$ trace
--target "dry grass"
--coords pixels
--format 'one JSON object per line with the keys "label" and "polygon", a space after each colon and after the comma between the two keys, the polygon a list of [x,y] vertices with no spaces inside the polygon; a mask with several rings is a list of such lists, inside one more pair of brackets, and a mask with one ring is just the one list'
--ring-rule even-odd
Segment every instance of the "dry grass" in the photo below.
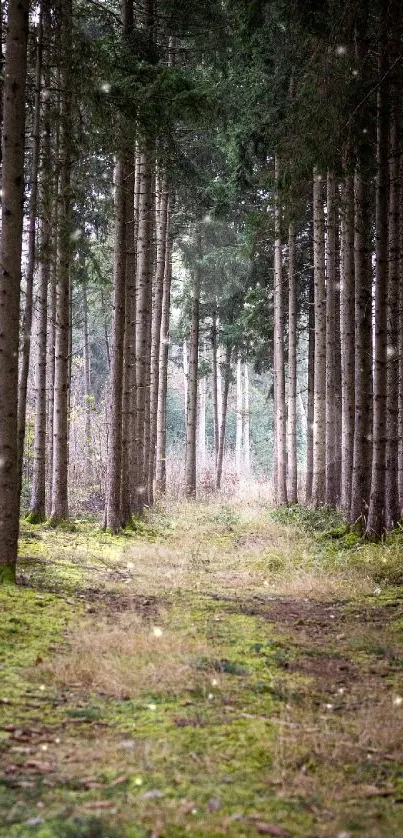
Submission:
{"label": "dry grass", "polygon": [[64,687],[80,687],[87,691],[94,690],[118,698],[130,698],[144,694],[162,693],[174,695],[201,685],[202,676],[191,665],[197,656],[205,655],[206,651],[204,644],[184,629],[174,631],[161,625],[153,626],[136,615],[116,615],[113,623],[103,620],[82,622],[69,636],[69,653],[60,654],[52,660],[51,676],[53,681]]}

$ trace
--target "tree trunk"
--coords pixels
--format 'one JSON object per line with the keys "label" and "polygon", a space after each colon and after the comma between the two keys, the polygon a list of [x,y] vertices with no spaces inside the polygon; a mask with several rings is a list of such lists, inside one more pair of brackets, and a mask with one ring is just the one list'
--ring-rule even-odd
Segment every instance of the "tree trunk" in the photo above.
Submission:
{"label": "tree trunk", "polygon": [[21,492],[22,470],[23,466],[26,414],[27,387],[30,361],[31,337],[33,314],[33,288],[36,259],[36,231],[39,159],[40,151],[41,94],[42,73],[43,27],[43,8],[41,4],[39,12],[38,30],[36,44],[35,95],[33,131],[33,146],[30,190],[28,240],[28,256],[26,274],[26,294],[22,327],[21,356],[19,379],[18,406],[18,479]]}
{"label": "tree trunk", "polygon": [[[391,99],[389,151],[389,197],[388,242],[387,361],[387,436],[385,490],[385,528],[390,530],[397,526],[400,515],[398,479],[399,428],[399,287],[402,280],[400,273],[400,184],[399,179],[400,175],[401,135],[400,93],[402,74],[397,72],[397,64],[389,76]],[[392,4],[394,34],[390,38],[391,58],[391,66],[399,60],[400,38],[396,37],[399,30],[399,20],[400,4]]]}
{"label": "tree trunk", "polygon": [[[399,287],[399,429],[403,428],[403,282],[400,282]],[[403,511],[403,433],[400,429],[399,439],[398,481],[399,495],[399,504],[401,515]],[[403,210],[400,213],[400,276],[403,276]],[[400,205],[402,208],[403,202],[403,153],[400,159]]]}
{"label": "tree trunk", "polygon": [[154,289],[154,302],[152,316],[151,356],[150,391],[150,463],[148,479],[149,483],[148,495],[150,504],[154,498],[157,433],[157,424],[160,358],[160,346],[163,302],[167,239],[168,211],[168,191],[165,176],[160,178],[160,196],[156,218],[156,235],[157,243],[156,266]]}
{"label": "tree trunk", "polygon": [[[199,411],[198,434],[198,449],[199,461],[202,469],[206,469],[206,375],[205,372],[199,380]],[[205,348],[203,345],[203,360],[205,355]]]}
{"label": "tree trunk", "polygon": [[328,172],[327,179],[327,218],[326,261],[327,272],[326,281],[326,504],[331,507],[336,507],[338,500],[338,487],[335,469],[336,465],[336,434],[338,430],[336,423],[336,382],[335,377],[336,367],[335,363],[336,341],[335,320],[336,302],[336,182],[333,172]]}
{"label": "tree trunk", "polygon": [[245,476],[250,478],[250,415],[249,392],[249,376],[248,363],[245,361],[244,368],[244,399],[243,420],[244,418],[243,427],[243,446],[244,468]]}
{"label": "tree trunk", "polygon": [[313,201],[314,223],[314,278],[315,300],[315,353],[314,376],[314,416],[313,439],[313,472],[312,501],[314,506],[318,507],[324,504],[326,500],[326,300],[325,277],[325,239],[323,193],[323,180],[321,175],[316,171],[314,175]]}
{"label": "tree trunk", "polygon": [[136,170],[136,156],[130,152],[128,156],[125,183],[125,311],[123,359],[122,432],[121,494],[121,520],[122,526],[126,526],[130,521],[133,509],[132,474],[135,464],[135,428],[136,406],[135,359],[136,286],[136,243],[137,233]]}
{"label": "tree trunk", "polygon": [[379,538],[384,530],[385,525],[384,506],[385,501],[386,423],[387,317],[388,273],[388,184],[389,122],[387,64],[387,50],[385,26],[381,20],[381,34],[379,46],[379,79],[377,103],[377,164],[376,187],[376,262],[375,285],[374,338],[373,412],[373,452],[371,478],[371,489],[367,528],[367,536]]}
{"label": "tree trunk", "polygon": [[341,200],[341,281],[340,304],[341,360],[342,414],[341,436],[342,440],[341,489],[341,507],[348,517],[351,504],[351,494],[354,440],[354,413],[355,409],[354,390],[355,363],[354,365],[355,346],[354,273],[354,186],[353,177],[348,170],[349,160],[345,160],[345,173],[342,187]]}
{"label": "tree trunk", "polygon": [[157,415],[157,464],[156,477],[158,492],[166,493],[166,411],[167,389],[169,342],[170,297],[172,272],[172,237],[169,228],[170,206],[169,204],[168,213],[167,238],[162,308],[159,364],[160,363]]}
{"label": "tree trunk", "polygon": [[91,381],[91,365],[88,316],[88,303],[87,282],[85,278],[83,285],[83,349],[84,371],[84,393],[85,415],[85,439],[86,461],[86,479],[88,484],[91,484],[93,479],[93,464],[92,460],[93,454],[93,450],[91,420],[92,406]]}
{"label": "tree trunk", "polygon": [[[34,455],[30,513],[31,520],[44,521],[46,514],[46,414],[47,400],[46,396],[47,370],[47,333],[48,319],[47,315],[48,293],[51,275],[52,215],[52,170],[50,162],[51,158],[51,111],[49,98],[43,105],[43,121],[42,164],[40,185],[41,211],[39,237],[39,278],[36,311],[36,342]],[[50,39],[50,6],[44,4],[44,28],[45,38]],[[47,64],[44,76],[44,85],[48,90],[50,81],[49,56],[47,56]]]}
{"label": "tree trunk", "polygon": [[63,5],[60,9],[61,17],[60,45],[61,51],[61,110],[60,133],[60,174],[58,252],[58,268],[56,296],[55,356],[53,443],[53,462],[51,523],[55,524],[68,518],[68,413],[69,367],[70,299],[71,227],[72,200],[71,195],[71,150],[72,128],[71,97],[71,68],[70,64],[72,41],[72,0],[63,0]]}
{"label": "tree trunk", "polygon": [[17,421],[19,309],[20,301],[24,179],[25,88],[27,62],[28,0],[9,0],[7,28],[4,88],[4,103],[2,149],[3,170],[2,189],[2,223],[0,289],[0,532],[0,583],[13,582],[15,577],[19,520]]}
{"label": "tree trunk", "polygon": [[[191,325],[188,380],[186,430],[185,490],[186,497],[196,497],[196,453],[197,419],[198,369],[199,334],[200,288],[200,268],[197,264],[193,279]],[[201,245],[200,236],[198,236],[198,252],[201,256]]]}
{"label": "tree trunk", "polygon": [[315,321],[314,298],[314,284],[313,273],[311,270],[309,279],[308,300],[308,352],[307,397],[307,439],[306,462],[306,475],[305,498],[306,503],[310,503],[312,499],[313,469],[313,434],[314,412],[314,384],[315,362]]}
{"label": "tree trunk", "polygon": [[141,514],[146,503],[148,473],[145,475],[145,441],[146,421],[150,420],[146,412],[147,404],[146,389],[149,394],[149,382],[148,378],[151,335],[151,292],[152,270],[152,232],[153,228],[152,211],[152,188],[153,156],[149,147],[140,152],[139,171],[139,228],[137,248],[136,309],[136,434],[135,438],[136,452],[135,487],[134,507],[136,512]]}
{"label": "tree trunk", "polygon": [[350,523],[357,526],[360,530],[365,529],[368,513],[371,468],[372,392],[372,282],[370,234],[371,222],[368,187],[360,162],[358,162],[354,179],[355,207],[355,233],[354,238],[355,272],[355,412],[354,445]]}
{"label": "tree trunk", "polygon": [[216,468],[217,464],[219,445],[219,411],[218,388],[218,319],[216,309],[213,314],[212,323],[211,339],[212,345],[212,378],[213,400],[213,417],[214,439],[215,467]]}
{"label": "tree trunk", "polygon": [[125,312],[126,252],[126,229],[125,184],[126,170],[124,153],[121,153],[115,168],[115,238],[112,343],[109,403],[109,445],[107,467],[107,486],[105,523],[107,528],[116,534],[119,530],[122,522],[121,513],[121,475],[122,453],[122,404],[123,382],[123,355]]}
{"label": "tree trunk", "polygon": [[224,384],[220,433],[219,449],[217,465],[216,486],[216,490],[220,490],[221,486],[224,454],[225,446],[226,424],[227,416],[228,399],[231,376],[231,361],[232,347],[227,344],[225,352],[224,373]]}
{"label": "tree trunk", "polygon": [[275,202],[274,261],[274,354],[275,410],[276,460],[276,501],[277,505],[287,504],[287,466],[286,443],[286,418],[285,385],[284,338],[283,284],[282,275],[281,213],[281,208],[279,192],[280,164],[277,156],[275,162],[276,197]]}
{"label": "tree trunk", "polygon": [[242,454],[243,432],[243,399],[242,376],[242,362],[240,357],[238,354],[236,370],[236,471],[238,480],[240,480],[242,468]]}
{"label": "tree trunk", "polygon": [[297,450],[297,299],[296,256],[296,243],[295,224],[293,220],[289,226],[289,246],[288,285],[289,307],[288,342],[289,383],[288,404],[288,502],[295,505],[298,501]]}

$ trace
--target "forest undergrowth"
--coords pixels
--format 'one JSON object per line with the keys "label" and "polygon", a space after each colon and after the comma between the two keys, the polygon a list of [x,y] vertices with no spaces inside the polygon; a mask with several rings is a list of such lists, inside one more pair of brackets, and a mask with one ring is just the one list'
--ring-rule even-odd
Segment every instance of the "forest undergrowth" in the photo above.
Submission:
{"label": "forest undergrowth", "polygon": [[1,587],[0,768],[0,835],[75,838],[122,838],[200,836],[390,836],[403,832],[403,539],[398,531],[376,546],[363,542],[334,514],[292,508],[274,512],[258,502],[179,503],[156,510],[133,530],[114,538],[89,521],[56,530],[22,522],[18,588]]}

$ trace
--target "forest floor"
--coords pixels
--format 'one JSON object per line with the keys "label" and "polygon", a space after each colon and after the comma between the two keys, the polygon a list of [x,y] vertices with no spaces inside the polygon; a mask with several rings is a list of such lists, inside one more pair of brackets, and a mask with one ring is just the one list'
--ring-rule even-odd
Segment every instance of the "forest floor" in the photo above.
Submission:
{"label": "forest floor", "polygon": [[173,505],[152,514],[136,531],[114,538],[87,521],[59,531],[22,523],[18,588],[0,588],[0,835],[48,838],[178,838],[190,836],[395,836],[403,834],[403,587],[403,538],[398,533],[379,546],[366,545],[345,531],[337,516],[292,509],[277,513],[258,503],[217,502]]}

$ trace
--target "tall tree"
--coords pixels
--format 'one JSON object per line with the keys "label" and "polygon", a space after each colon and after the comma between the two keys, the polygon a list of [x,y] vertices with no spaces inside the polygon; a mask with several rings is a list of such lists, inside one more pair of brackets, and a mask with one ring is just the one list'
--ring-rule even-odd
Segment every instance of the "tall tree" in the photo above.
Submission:
{"label": "tall tree", "polygon": [[288,411],[288,502],[295,505],[298,501],[297,444],[297,287],[296,264],[296,240],[295,221],[291,220],[289,227],[288,248],[288,290],[289,304],[288,327],[288,354],[289,376]]}
{"label": "tall tree", "polygon": [[19,309],[20,301],[24,179],[25,92],[27,61],[28,16],[29,0],[9,0],[8,8],[5,64],[2,148],[2,220],[0,288],[0,391],[2,395],[0,405],[0,583],[13,581],[15,576],[19,522],[17,422]]}
{"label": "tall tree", "polygon": [[312,498],[313,504],[317,507],[325,503],[326,499],[326,301],[325,278],[325,232],[324,217],[323,176],[316,170],[314,174],[313,199],[314,227],[314,270],[315,312],[315,351],[314,374],[314,417],[313,440],[313,475]]}
{"label": "tall tree", "polygon": [[281,505],[287,504],[286,451],[286,418],[285,385],[284,340],[284,319],[282,262],[281,221],[281,203],[279,191],[280,185],[280,163],[278,155],[275,160],[275,184],[276,194],[275,198],[274,265],[274,370],[275,404],[276,468],[276,504]]}

